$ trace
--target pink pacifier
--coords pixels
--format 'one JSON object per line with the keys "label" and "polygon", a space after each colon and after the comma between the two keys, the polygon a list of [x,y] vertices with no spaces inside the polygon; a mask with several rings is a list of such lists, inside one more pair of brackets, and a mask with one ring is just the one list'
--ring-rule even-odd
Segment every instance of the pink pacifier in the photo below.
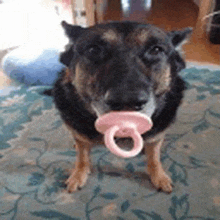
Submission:
{"label": "pink pacifier", "polygon": [[[95,124],[96,130],[103,134],[104,134],[104,141],[107,148],[114,154],[118,156],[126,158],[133,157],[137,155],[142,151],[143,147],[143,140],[141,134],[145,133],[146,131],[150,130],[153,124],[149,117],[139,112],[125,111],[117,111],[119,112],[114,111],[103,115],[96,120]],[[119,137],[123,138],[132,137],[134,144],[133,148],[129,151],[123,150],[115,143],[114,137]]]}

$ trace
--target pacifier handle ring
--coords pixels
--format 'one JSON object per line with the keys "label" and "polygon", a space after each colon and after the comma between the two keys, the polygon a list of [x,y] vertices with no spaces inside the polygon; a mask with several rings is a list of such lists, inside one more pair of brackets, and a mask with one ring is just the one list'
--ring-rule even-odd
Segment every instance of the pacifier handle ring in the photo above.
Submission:
{"label": "pacifier handle ring", "polygon": [[111,127],[107,130],[106,131],[104,136],[104,140],[106,144],[106,145],[111,152],[116,155],[122,157],[126,158],[133,157],[137,155],[142,151],[143,147],[143,140],[141,136],[137,130],[133,128],[128,128],[131,129],[132,129],[132,131],[130,135],[131,138],[133,139],[134,143],[132,150],[129,151],[123,150],[116,144],[114,139],[116,132],[120,130],[121,128],[118,126],[116,125]]}

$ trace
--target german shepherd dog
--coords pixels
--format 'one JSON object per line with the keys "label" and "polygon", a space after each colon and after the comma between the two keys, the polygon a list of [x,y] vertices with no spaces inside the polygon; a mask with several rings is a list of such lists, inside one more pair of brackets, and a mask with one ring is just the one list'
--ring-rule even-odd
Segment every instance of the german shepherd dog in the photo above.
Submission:
{"label": "german shepherd dog", "polygon": [[144,142],[144,149],[147,159],[147,171],[152,183],[157,189],[168,193],[172,192],[172,182],[170,178],[163,169],[160,160],[160,149],[164,139],[165,131],[175,118],[177,110],[182,100],[185,87],[185,83],[178,74],[185,67],[185,63],[180,52],[181,46],[186,39],[191,35],[192,29],[188,28],[178,31],[166,32],[152,25],[126,21],[127,22],[111,22],[103,24],[98,24],[88,28],[70,25],[63,21],[62,25],[69,40],[64,52],[61,53],[60,60],[66,67],[60,74],[59,78],[51,91],[51,95],[54,96],[55,104],[60,112],[61,116],[65,123],[71,131],[75,140],[75,146],[77,153],[77,157],[74,169],[66,182],[68,191],[72,192],[77,190],[84,186],[91,171],[90,152],[92,146],[98,142],[102,143],[103,135],[95,130],[94,123],[98,116],[113,111],[138,111],[149,116],[153,122],[153,127],[147,132],[142,135]]}

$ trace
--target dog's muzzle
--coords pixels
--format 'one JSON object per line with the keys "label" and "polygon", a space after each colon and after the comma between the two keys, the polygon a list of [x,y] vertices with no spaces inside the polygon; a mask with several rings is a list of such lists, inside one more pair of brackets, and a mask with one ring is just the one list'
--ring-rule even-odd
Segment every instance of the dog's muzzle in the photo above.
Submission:
{"label": "dog's muzzle", "polygon": [[92,103],[92,107],[97,116],[99,117],[104,114],[108,113],[112,111],[137,111],[146,115],[151,118],[156,108],[156,103],[154,94],[151,91],[149,95],[143,91],[144,92],[138,93],[140,94],[134,93],[130,94],[126,93],[127,98],[123,98],[126,96],[113,95],[108,92],[106,94],[104,98],[99,100],[100,101],[95,101]]}

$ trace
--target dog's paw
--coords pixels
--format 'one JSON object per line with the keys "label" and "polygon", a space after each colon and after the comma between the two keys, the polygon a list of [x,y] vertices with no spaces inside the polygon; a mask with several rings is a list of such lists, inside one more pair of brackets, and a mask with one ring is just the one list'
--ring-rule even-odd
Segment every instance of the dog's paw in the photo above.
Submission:
{"label": "dog's paw", "polygon": [[159,172],[158,172],[150,175],[151,180],[152,184],[156,187],[157,190],[160,190],[167,193],[171,193],[173,189],[173,186],[171,178],[163,171]]}
{"label": "dog's paw", "polygon": [[89,168],[87,167],[79,169],[74,169],[72,173],[65,183],[66,183],[67,187],[67,191],[70,193],[74,192],[75,191],[79,190],[86,184],[88,177],[88,176],[91,172]]}

